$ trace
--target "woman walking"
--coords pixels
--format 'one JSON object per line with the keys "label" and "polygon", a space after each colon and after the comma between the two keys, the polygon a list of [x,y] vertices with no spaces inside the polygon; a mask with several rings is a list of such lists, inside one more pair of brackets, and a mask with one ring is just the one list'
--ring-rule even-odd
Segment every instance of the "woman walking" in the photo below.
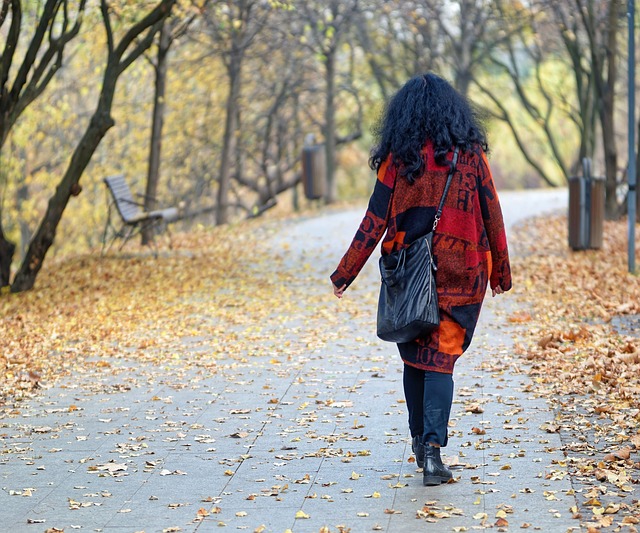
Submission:
{"label": "woman walking", "polygon": [[439,449],[447,445],[448,435],[447,429],[453,396],[453,372],[456,361],[470,345],[488,284],[494,296],[511,289],[511,275],[503,217],[486,156],[488,149],[486,134],[469,103],[444,79],[430,73],[412,78],[388,102],[376,130],[377,143],[368,162],[377,173],[377,180],[365,215],[349,248],[331,277],[334,293],[339,299],[355,279],[383,236],[381,252],[386,255],[405,247],[431,230],[452,164],[454,148],[458,148],[459,153],[450,188],[446,196],[442,215],[434,235],[433,250],[437,266],[436,278],[440,319],[439,327],[426,336],[397,345],[404,364],[403,385],[407,404],[412,445],[419,467],[423,468],[423,485],[436,485],[451,479],[453,474],[442,462]]}

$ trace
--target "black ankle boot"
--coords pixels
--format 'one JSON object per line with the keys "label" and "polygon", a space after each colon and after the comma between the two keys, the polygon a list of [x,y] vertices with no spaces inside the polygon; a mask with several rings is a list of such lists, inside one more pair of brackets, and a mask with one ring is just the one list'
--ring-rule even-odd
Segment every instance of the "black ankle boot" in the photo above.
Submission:
{"label": "black ankle boot", "polygon": [[419,468],[424,468],[424,447],[419,440],[421,440],[420,436],[415,436],[412,440],[412,450],[415,455],[417,464]]}
{"label": "black ankle boot", "polygon": [[442,463],[440,452],[440,448],[426,444],[421,447],[424,449],[423,486],[430,486],[437,485],[448,482],[453,477],[451,470]]}

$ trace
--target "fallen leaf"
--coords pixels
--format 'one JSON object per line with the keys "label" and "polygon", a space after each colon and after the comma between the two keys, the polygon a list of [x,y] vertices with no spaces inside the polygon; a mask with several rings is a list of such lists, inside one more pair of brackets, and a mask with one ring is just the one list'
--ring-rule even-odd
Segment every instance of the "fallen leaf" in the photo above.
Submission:
{"label": "fallen leaf", "polygon": [[606,462],[611,462],[623,460],[626,460],[630,458],[631,450],[629,447],[624,447],[624,448],[608,454],[604,456],[603,460]]}
{"label": "fallen leaf", "polygon": [[465,411],[471,413],[476,414],[480,414],[484,412],[484,410],[479,403],[472,403],[466,406],[465,407]]}

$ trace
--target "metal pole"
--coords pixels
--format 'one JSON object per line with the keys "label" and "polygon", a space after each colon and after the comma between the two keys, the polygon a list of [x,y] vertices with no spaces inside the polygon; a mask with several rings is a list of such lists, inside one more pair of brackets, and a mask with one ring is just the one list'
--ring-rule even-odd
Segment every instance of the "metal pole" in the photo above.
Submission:
{"label": "metal pole", "polygon": [[635,273],[635,231],[636,207],[636,167],[635,144],[635,32],[635,0],[627,0],[628,31],[628,141],[628,152],[629,156],[628,171],[628,182],[629,186],[628,199],[628,269],[630,273]]}

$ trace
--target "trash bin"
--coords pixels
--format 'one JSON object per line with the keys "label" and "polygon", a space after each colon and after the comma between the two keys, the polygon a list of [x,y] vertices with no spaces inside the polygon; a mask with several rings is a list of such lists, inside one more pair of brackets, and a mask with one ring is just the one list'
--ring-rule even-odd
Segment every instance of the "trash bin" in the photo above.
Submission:
{"label": "trash bin", "polygon": [[305,195],[307,199],[313,200],[322,198],[326,196],[326,157],[323,143],[314,145],[304,146],[302,152],[302,159],[303,181]]}
{"label": "trash bin", "polygon": [[602,247],[605,204],[605,180],[601,177],[591,177],[591,161],[587,159],[583,162],[583,176],[569,178],[569,192],[568,233],[569,246],[574,250],[597,249]]}

